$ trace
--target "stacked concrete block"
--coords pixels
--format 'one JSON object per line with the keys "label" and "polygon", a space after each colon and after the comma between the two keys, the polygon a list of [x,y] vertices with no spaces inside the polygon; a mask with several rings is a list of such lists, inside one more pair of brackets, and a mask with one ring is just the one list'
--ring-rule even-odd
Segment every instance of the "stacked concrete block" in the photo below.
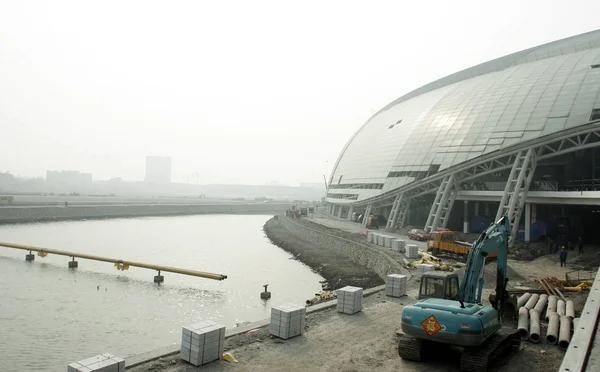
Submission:
{"label": "stacked concrete block", "polygon": [[386,295],[392,297],[401,297],[406,295],[407,276],[398,274],[388,274],[386,280]]}
{"label": "stacked concrete block", "polygon": [[104,354],[69,364],[67,370],[69,372],[125,372],[125,359],[106,353]]}
{"label": "stacked concrete block", "polygon": [[393,239],[391,248],[392,250],[400,253],[404,253],[405,251],[405,244],[404,240],[397,239]]}
{"label": "stacked concrete block", "polygon": [[283,339],[288,339],[302,334],[305,327],[306,307],[293,304],[285,304],[271,308],[270,329],[270,334]]}
{"label": "stacked concrete block", "polygon": [[337,307],[336,305],[337,312],[348,314],[354,314],[362,310],[363,298],[363,289],[358,287],[347,286],[342,288],[341,288],[336,291],[337,297]]}
{"label": "stacked concrete block", "polygon": [[392,243],[395,238],[391,236],[385,236],[384,241],[384,246],[387,248],[392,248]]}
{"label": "stacked concrete block", "polygon": [[380,234],[377,234],[377,245],[382,246],[384,246],[384,235]]}
{"label": "stacked concrete block", "polygon": [[369,243],[373,243],[373,238],[376,237],[374,233],[370,232],[369,232],[367,236],[367,242]]}
{"label": "stacked concrete block", "polygon": [[425,272],[435,271],[435,266],[431,264],[420,264],[417,266],[419,274],[420,273],[427,273]]}
{"label": "stacked concrete block", "polygon": [[416,245],[408,244],[410,245],[406,245],[406,250],[405,254],[406,258],[411,259],[418,259],[419,257],[418,250],[418,246]]}
{"label": "stacked concrete block", "polygon": [[220,359],[224,351],[225,333],[225,327],[212,321],[203,321],[195,324],[183,327],[182,334],[182,341],[180,354],[180,358],[195,366],[200,366],[211,362]]}

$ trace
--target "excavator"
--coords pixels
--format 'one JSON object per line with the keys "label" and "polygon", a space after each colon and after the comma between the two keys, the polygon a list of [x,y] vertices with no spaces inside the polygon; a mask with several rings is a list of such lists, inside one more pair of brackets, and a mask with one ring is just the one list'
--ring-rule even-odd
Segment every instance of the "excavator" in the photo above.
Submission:
{"label": "excavator", "polygon": [[[507,252],[510,233],[509,219],[505,215],[481,234],[468,254],[465,271],[459,286],[456,275],[444,277],[439,275],[422,278],[419,299],[416,303],[403,308],[401,315],[401,327],[403,335],[400,340],[398,348],[399,356],[406,360],[422,362],[442,344],[461,348],[460,363],[461,371],[470,372],[487,371],[489,366],[496,366],[507,360],[509,348],[521,346],[517,330],[502,326],[502,315],[505,303],[509,301],[506,289]],[[490,297],[491,305],[484,306],[481,301],[484,281],[484,271],[486,258],[497,250],[497,260],[496,294]]]}

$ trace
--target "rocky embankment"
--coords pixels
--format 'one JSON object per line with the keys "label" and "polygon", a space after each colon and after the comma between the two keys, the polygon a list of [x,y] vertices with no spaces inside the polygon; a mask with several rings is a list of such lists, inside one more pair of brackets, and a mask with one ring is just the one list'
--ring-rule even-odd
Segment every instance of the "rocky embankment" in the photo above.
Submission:
{"label": "rocky embankment", "polygon": [[292,254],[298,260],[306,264],[326,279],[332,290],[348,285],[370,288],[383,284],[385,276],[389,273],[399,273],[403,270],[398,262],[384,252],[355,240],[351,234],[332,230],[305,219],[293,220],[283,217],[274,217],[265,223],[264,230],[268,238],[275,244]]}

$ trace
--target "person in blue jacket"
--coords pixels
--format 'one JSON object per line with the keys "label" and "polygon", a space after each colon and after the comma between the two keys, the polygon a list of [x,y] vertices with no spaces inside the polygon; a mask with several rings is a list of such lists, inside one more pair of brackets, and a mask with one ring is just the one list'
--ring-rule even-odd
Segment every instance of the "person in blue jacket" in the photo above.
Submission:
{"label": "person in blue jacket", "polygon": [[561,267],[566,267],[566,261],[568,253],[568,252],[565,246],[563,246],[561,251],[560,254],[560,263]]}

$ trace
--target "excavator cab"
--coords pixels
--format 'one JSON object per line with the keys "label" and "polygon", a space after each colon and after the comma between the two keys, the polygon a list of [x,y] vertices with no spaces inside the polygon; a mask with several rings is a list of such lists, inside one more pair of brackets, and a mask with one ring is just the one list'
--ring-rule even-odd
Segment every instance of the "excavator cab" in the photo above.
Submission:
{"label": "excavator cab", "polygon": [[459,284],[458,275],[454,273],[449,273],[437,271],[424,273],[420,282],[419,300],[429,298],[436,298],[456,300],[458,296]]}

